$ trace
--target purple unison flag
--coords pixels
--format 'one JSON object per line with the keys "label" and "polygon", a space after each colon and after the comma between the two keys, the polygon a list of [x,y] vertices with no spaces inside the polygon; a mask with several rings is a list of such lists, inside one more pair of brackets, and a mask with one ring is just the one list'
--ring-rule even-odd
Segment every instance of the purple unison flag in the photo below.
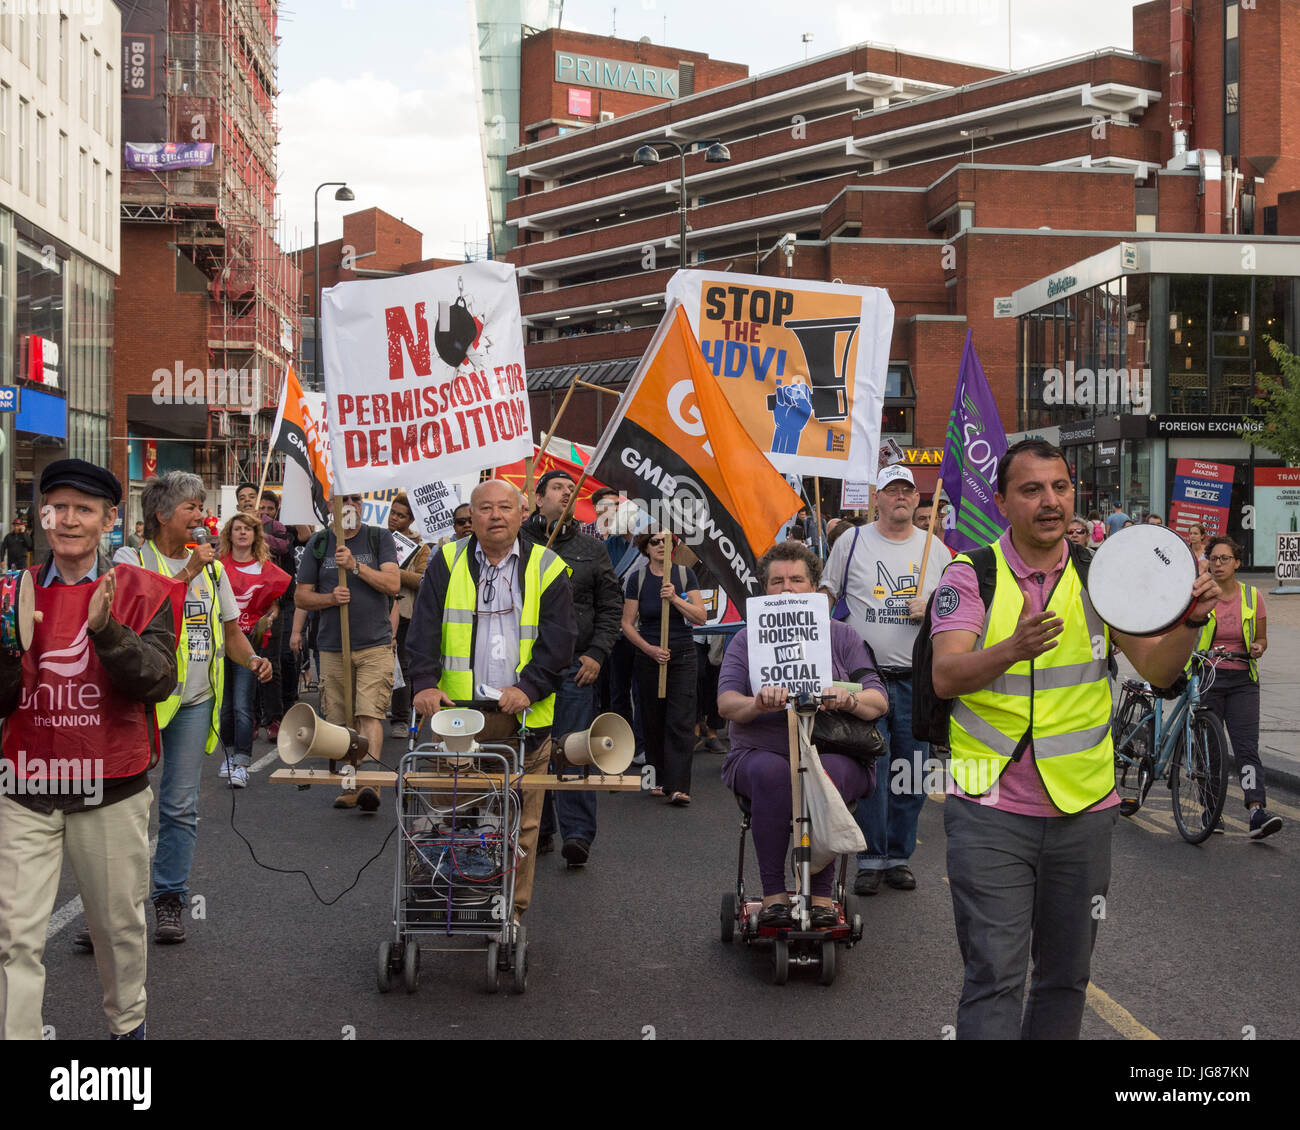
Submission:
{"label": "purple unison flag", "polygon": [[942,488],[952,507],[945,519],[944,543],[956,553],[990,544],[1000,537],[1006,524],[993,499],[996,488],[998,462],[1009,446],[992,394],[973,346],[972,333],[968,329],[950,416],[941,471]]}

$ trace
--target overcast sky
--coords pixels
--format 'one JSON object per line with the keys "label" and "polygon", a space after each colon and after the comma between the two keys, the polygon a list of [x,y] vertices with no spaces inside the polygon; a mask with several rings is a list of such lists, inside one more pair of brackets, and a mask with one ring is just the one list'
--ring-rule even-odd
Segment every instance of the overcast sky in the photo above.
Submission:
{"label": "overcast sky", "polygon": [[[474,97],[468,0],[291,0],[294,10],[281,13],[279,191],[291,247],[312,242],[313,188],[323,181],[347,180],[357,195],[353,205],[334,202],[331,188],[321,192],[321,241],[339,237],[344,212],[377,205],[424,232],[424,256],[461,257],[465,243],[486,236],[486,205]],[[1012,64],[1021,68],[1105,47],[1132,48],[1131,0],[1090,0],[1086,7],[1057,0],[856,0],[810,4],[802,15],[790,0],[621,0],[565,0],[563,27],[599,34],[666,42],[675,45],[748,66],[752,75],[785,67],[804,58],[803,34],[811,33],[811,57],[870,40],[925,54],[999,67],[1007,65],[1009,5]]]}

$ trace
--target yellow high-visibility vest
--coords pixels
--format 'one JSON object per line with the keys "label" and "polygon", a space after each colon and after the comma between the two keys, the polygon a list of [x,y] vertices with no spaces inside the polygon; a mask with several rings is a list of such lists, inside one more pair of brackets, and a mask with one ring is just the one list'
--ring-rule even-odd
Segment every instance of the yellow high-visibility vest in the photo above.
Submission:
{"label": "yellow high-visibility vest", "polygon": [[[1068,560],[1045,608],[1063,619],[1064,627],[1055,647],[1032,661],[1018,661],[990,685],[954,701],[950,727],[951,769],[955,782],[967,795],[982,796],[992,788],[1024,739],[1032,742],[1034,762],[1053,805],[1068,815],[1081,812],[1108,796],[1115,783],[1110,717],[1112,700],[1108,674],[1109,630],[1092,607],[1072,560]],[[976,648],[990,648],[1015,634],[1025,600],[999,543],[994,542],[998,583]],[[971,564],[964,553],[953,559]]]}
{"label": "yellow high-visibility vest", "polygon": [[[1255,587],[1239,583],[1241,606],[1241,624],[1245,649],[1248,653],[1255,639],[1257,627],[1257,592]],[[1215,609],[1209,612],[1209,621],[1202,629],[1197,645],[1197,650],[1206,650],[1212,646],[1216,627]],[[1249,672],[1253,681],[1258,681],[1256,660],[1252,657],[1249,661]]]}
{"label": "yellow high-visibility vest", "polygon": [[[214,561],[215,583],[208,577],[206,569],[199,577],[209,589],[208,625],[213,647],[210,663],[215,675],[212,684],[215,692],[213,700],[212,719],[205,745],[205,754],[211,754],[218,744],[220,732],[220,713],[224,690],[224,633],[220,615],[220,582],[223,570],[219,561]],[[165,700],[156,704],[156,718],[159,731],[163,730],[175,716],[180,707],[187,675],[188,661],[188,624],[183,616],[176,649],[178,680],[172,694]],[[146,541],[143,546],[136,550],[142,567],[169,578],[175,576],[152,541]]]}
{"label": "yellow high-visibility vest", "polygon": [[[477,593],[469,566],[467,539],[445,544],[441,550],[450,574],[441,627],[441,674],[438,687],[455,702],[468,702],[475,697],[471,654],[475,629]],[[520,655],[516,673],[521,672],[529,662],[539,629],[541,597],[544,591],[561,576],[572,571],[556,553],[534,544],[529,547],[523,574],[523,605],[520,615]],[[554,693],[529,707],[528,727],[538,729],[551,726],[554,719]]]}

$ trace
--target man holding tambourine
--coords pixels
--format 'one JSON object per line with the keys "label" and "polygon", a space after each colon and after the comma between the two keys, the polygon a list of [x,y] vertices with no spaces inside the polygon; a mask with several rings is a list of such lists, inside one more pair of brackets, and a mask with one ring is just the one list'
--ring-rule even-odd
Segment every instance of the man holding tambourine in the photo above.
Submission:
{"label": "man holding tambourine", "polygon": [[[1078,1038],[1098,922],[1097,905],[1109,891],[1111,834],[1118,812],[1110,721],[1112,698],[1108,667],[1110,649],[1117,646],[1152,685],[1170,686],[1178,679],[1220,594],[1213,580],[1181,546],[1183,558],[1150,539],[1178,537],[1163,528],[1142,526],[1108,538],[1090,563],[1064,539],[1074,508],[1074,489],[1062,451],[1039,439],[1014,444],[999,462],[996,502],[1010,526],[994,546],[959,554],[946,570],[932,604],[934,692],[953,701],[949,728],[952,782],[944,809],[948,869],[957,932],[966,972],[957,1019],[957,1038]],[[1102,620],[1103,592],[1122,596],[1142,615],[1171,600],[1175,611],[1164,626],[1145,624],[1136,636]],[[1136,577],[1149,561],[1179,578],[1144,589]],[[1140,560],[1112,567],[1110,560],[1129,542],[1139,543]],[[1035,959],[1032,987],[1021,1014],[1029,954]]]}

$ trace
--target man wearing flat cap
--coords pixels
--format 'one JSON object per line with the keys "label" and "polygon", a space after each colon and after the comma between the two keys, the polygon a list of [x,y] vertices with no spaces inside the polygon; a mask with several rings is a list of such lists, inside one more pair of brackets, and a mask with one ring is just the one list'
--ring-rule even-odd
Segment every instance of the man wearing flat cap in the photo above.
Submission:
{"label": "man wearing flat cap", "polygon": [[122,494],[119,481],[107,470],[76,458],[52,462],[42,474],[40,519],[52,551],[49,560],[26,571],[36,597],[30,648],[20,655],[0,653],[0,715],[5,715],[0,751],[0,1037],[41,1039],[45,939],[65,852],[73,866],[94,946],[108,1028],[113,1038],[145,1038],[146,898],[149,880],[148,820],[152,799],[147,772],[161,754],[154,704],[166,699],[177,683],[176,645],[185,594],[178,584],[132,565],[112,565],[100,551],[101,539],[114,525]]}

